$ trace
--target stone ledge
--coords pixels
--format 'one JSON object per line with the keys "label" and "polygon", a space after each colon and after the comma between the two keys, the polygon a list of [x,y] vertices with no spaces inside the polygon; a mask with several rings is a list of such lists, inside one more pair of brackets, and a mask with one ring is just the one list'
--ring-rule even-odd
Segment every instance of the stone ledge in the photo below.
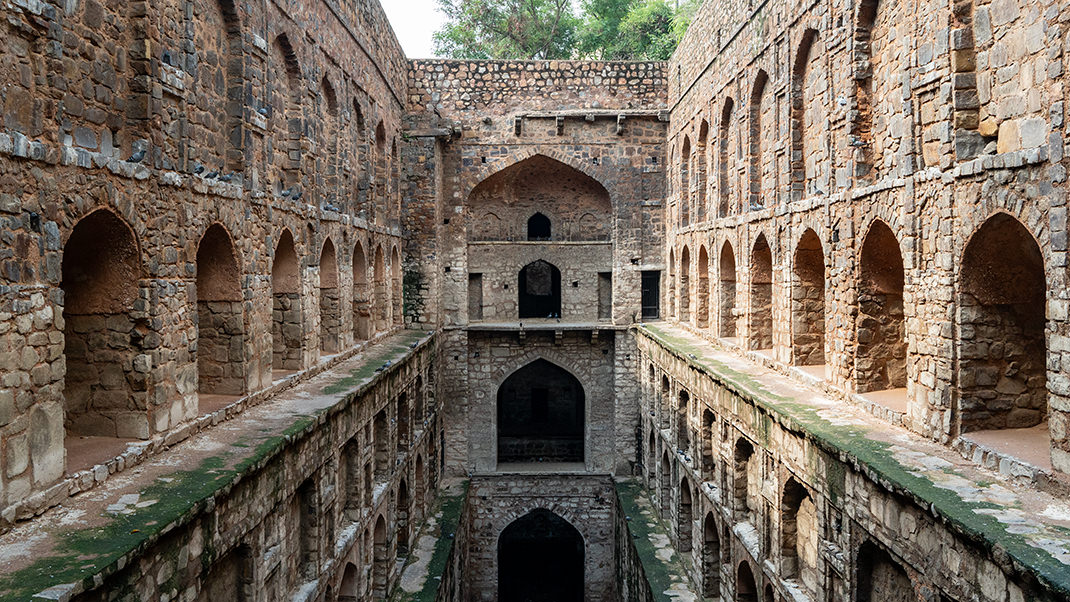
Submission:
{"label": "stone ledge", "polygon": [[388,332],[339,354],[330,357],[303,371],[298,372],[274,383],[269,387],[242,397],[223,408],[178,425],[156,435],[151,439],[128,444],[125,451],[116,457],[87,469],[70,474],[54,485],[0,511],[0,535],[10,530],[17,522],[31,519],[62,503],[67,499],[96,488],[113,476],[135,467],[193,436],[239,416],[248,408],[254,407],[279,394],[314,377],[361,352],[390,337],[393,333]]}
{"label": "stone ledge", "polygon": [[[764,369],[750,360],[717,349],[685,330],[666,325],[636,325],[637,337],[647,340],[765,413],[787,430],[796,433],[878,485],[928,513],[956,535],[990,553],[1002,571],[1035,580],[1058,597],[1070,597],[1070,529],[1063,518],[1037,514],[1032,518],[1030,530],[1023,531],[1013,526],[1026,501],[1018,495],[1029,493],[1029,506],[1056,505],[1061,500],[1039,489],[1007,487],[1005,477],[971,464],[952,463],[959,453],[915,434],[869,418],[861,410],[772,370]],[[1010,490],[1014,500],[1005,499]]]}

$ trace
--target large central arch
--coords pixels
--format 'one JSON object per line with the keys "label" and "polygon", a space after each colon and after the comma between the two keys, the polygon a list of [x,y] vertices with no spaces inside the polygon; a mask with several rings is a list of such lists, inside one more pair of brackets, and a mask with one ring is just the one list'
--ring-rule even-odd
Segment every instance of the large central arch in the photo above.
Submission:
{"label": "large central arch", "polygon": [[498,542],[499,602],[581,602],[584,598],[584,570],[585,554],[583,537],[577,529],[567,521],[549,510],[536,509],[512,523],[502,531]]}
{"label": "large central arch", "polygon": [[497,393],[498,463],[529,462],[584,462],[585,392],[579,380],[568,371],[544,359],[537,359],[511,374],[500,386]]}

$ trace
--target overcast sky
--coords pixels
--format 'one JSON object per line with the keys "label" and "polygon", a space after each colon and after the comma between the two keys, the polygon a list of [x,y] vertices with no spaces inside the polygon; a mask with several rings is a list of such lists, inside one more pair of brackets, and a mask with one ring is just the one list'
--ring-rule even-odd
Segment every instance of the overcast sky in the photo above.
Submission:
{"label": "overcast sky", "polygon": [[432,34],[439,29],[444,19],[443,15],[437,11],[437,0],[380,0],[385,11],[408,58],[431,58],[435,57],[432,47]]}

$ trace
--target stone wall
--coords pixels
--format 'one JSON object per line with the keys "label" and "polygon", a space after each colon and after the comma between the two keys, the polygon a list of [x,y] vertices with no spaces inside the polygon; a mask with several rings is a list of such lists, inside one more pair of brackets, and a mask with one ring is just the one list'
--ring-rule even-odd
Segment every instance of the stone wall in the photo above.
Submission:
{"label": "stone wall", "polygon": [[473,477],[468,496],[469,524],[466,574],[469,600],[496,600],[498,589],[498,539],[502,531],[514,521],[537,509],[547,510],[566,520],[584,537],[584,600],[610,601],[616,599],[614,547],[615,493],[611,479],[606,476],[588,475],[545,475],[499,474]]}
{"label": "stone wall", "polygon": [[[438,351],[434,339],[410,352],[368,384],[351,393],[317,419],[296,430],[291,440],[246,464],[235,475],[232,484],[208,491],[210,503],[199,503],[126,562],[110,567],[101,582],[75,584],[73,601],[190,599],[206,601],[224,599],[270,601],[336,599],[372,599],[376,579],[390,589],[401,575],[395,558],[405,557],[398,547],[409,545],[439,487],[437,449],[438,405],[431,396],[418,430],[388,472],[376,480],[371,496],[363,497],[364,482],[352,482],[354,473],[347,469],[376,443],[368,438],[374,414],[385,411],[396,422],[403,397],[422,396]],[[399,435],[396,427],[384,433],[392,449]],[[198,477],[190,473],[180,477],[195,482]]]}
{"label": "stone wall", "polygon": [[[762,355],[782,367],[809,365],[805,373],[844,395],[882,393],[862,402],[932,439],[973,448],[959,435],[973,431],[1048,425],[1051,462],[1010,459],[1028,471],[1051,474],[1070,470],[1061,358],[1067,331],[1065,283],[1066,196],[1065,7],[1057,3],[957,3],[950,5],[867,2],[850,7],[788,1],[758,5],[736,2],[705,3],[669,65],[669,192],[666,202],[668,276],[663,301],[667,316],[743,350],[770,350]],[[1008,281],[1037,295],[1012,301],[1019,309],[998,318],[997,301]],[[730,298],[713,287],[727,272],[738,285]],[[974,288],[991,300],[975,305]],[[1047,314],[1044,324],[1019,318]],[[985,251],[997,239],[1002,252]]]}
{"label": "stone wall", "polygon": [[[663,520],[673,525],[673,545],[708,598],[743,599],[769,589],[762,599],[790,599],[797,596],[834,601],[859,600],[1056,600],[1066,595],[1050,582],[1031,571],[1045,571],[1043,563],[1011,566],[991,544],[992,533],[978,537],[965,534],[982,527],[973,511],[955,521],[944,514],[957,512],[957,506],[927,501],[925,475],[915,472],[902,483],[885,468],[870,464],[873,457],[893,455],[899,463],[901,448],[877,446],[869,461],[853,455],[865,448],[866,430],[855,431],[837,444],[832,412],[795,413],[787,408],[803,408],[795,392],[779,388],[771,395],[768,380],[738,380],[742,363],[729,368],[718,359],[713,370],[700,366],[678,349],[640,333],[639,344],[643,397],[641,403],[643,472],[651,496],[656,500]],[[689,392],[688,410],[667,429],[658,424],[665,409],[659,398],[667,393],[674,398],[681,392]],[[952,471],[953,462],[917,451],[918,457]],[[681,447],[677,434],[689,430],[689,444]],[[901,432],[893,436],[904,445],[910,436]],[[950,483],[941,483],[936,489],[946,494]]]}
{"label": "stone wall", "polygon": [[[395,328],[400,320],[387,319],[355,329],[351,292],[357,282],[381,282],[376,301],[388,309],[401,306],[400,267],[400,176],[391,147],[400,143],[408,66],[379,6],[373,2],[311,2],[290,6],[250,6],[212,0],[184,5],[169,3],[121,6],[90,2],[63,7],[43,2],[6,3],[3,29],[5,68],[0,69],[0,229],[0,337],[3,349],[20,350],[0,367],[0,447],[27,451],[5,454],[0,479],[0,503],[4,524],[33,514],[97,482],[92,474],[63,475],[100,462],[104,477],[117,466],[124,444],[102,440],[93,445],[100,458],[65,457],[64,432],[99,437],[169,438],[181,433],[199,413],[198,393],[253,394],[272,386],[272,275],[275,250],[287,231],[294,242],[294,275],[300,310],[289,323],[295,351],[286,360],[287,370],[308,369],[317,363],[323,326],[315,292],[325,240],[337,244],[338,320],[327,320],[341,350]],[[224,320],[227,345],[215,341],[217,319],[201,314],[201,300],[240,303],[240,314]],[[234,297],[204,297],[201,272],[217,274]],[[357,247],[366,259],[364,275],[353,276]],[[215,381],[223,357],[229,361],[226,387]],[[207,335],[198,346],[198,328]]]}

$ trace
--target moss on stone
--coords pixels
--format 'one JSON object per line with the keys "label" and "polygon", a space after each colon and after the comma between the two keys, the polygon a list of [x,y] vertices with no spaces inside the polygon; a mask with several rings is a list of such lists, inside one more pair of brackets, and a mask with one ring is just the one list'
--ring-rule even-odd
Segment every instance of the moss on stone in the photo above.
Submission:
{"label": "moss on stone", "polygon": [[456,535],[467,496],[469,482],[465,481],[457,492],[444,492],[436,501],[431,515],[438,515],[435,534],[437,538],[422,588],[418,592],[408,593],[398,588],[392,599],[396,602],[435,602],[445,577],[446,570],[453,550]]}
{"label": "moss on stone", "polygon": [[642,567],[645,579],[650,588],[655,600],[671,602],[675,599],[665,592],[678,588],[679,584],[689,584],[686,571],[680,562],[678,554],[674,549],[669,561],[658,558],[658,551],[651,539],[652,534],[670,539],[670,529],[652,513],[644,514],[638,500],[645,495],[645,488],[635,480],[617,480],[615,484],[618,499],[625,516],[631,520],[625,520],[629,538],[633,543]]}

